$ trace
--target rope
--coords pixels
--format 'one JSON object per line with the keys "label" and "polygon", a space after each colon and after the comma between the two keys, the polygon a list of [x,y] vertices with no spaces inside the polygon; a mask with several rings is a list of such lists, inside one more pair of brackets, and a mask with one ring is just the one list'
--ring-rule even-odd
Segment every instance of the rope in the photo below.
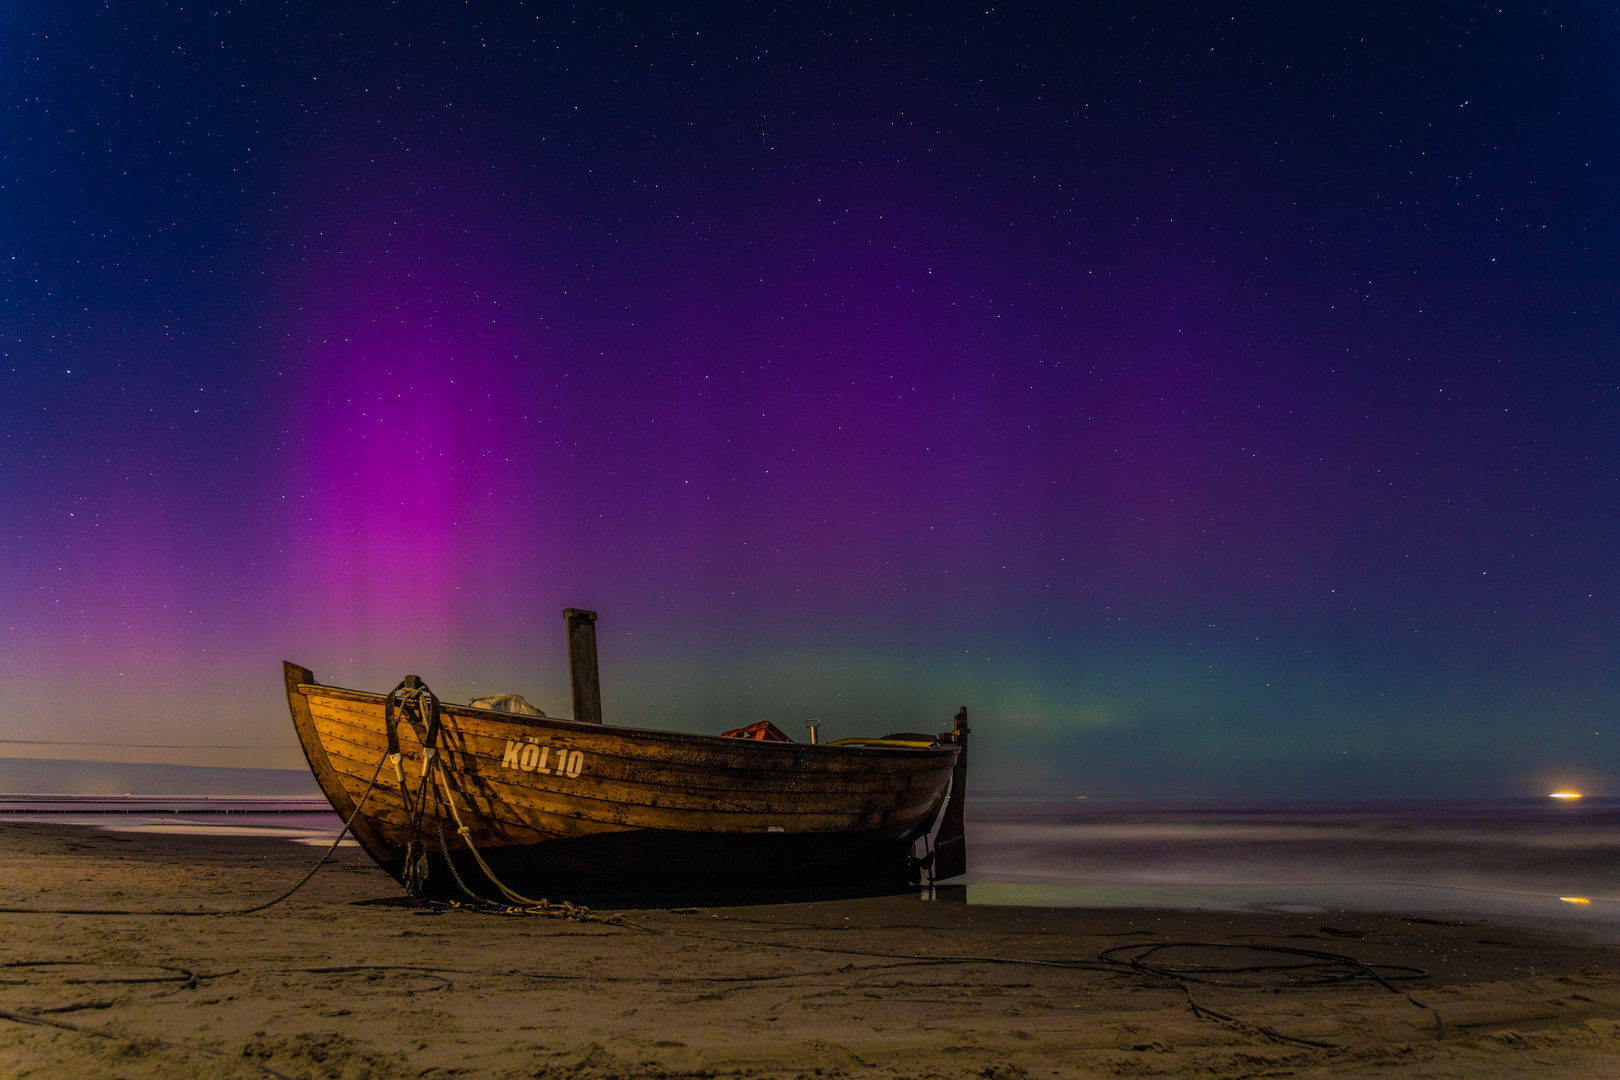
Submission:
{"label": "rope", "polygon": [[[385,727],[389,741],[389,753],[394,759],[401,786],[401,796],[416,839],[420,840],[431,775],[438,761],[436,744],[440,726],[439,702],[435,694],[415,676],[409,676],[385,698]],[[401,716],[413,708],[426,725],[426,733],[421,745],[423,749],[423,782],[414,800],[405,781],[401,763],[394,701],[397,695],[399,699],[398,711]]]}
{"label": "rope", "polygon": [[[1427,978],[1427,971],[1402,965],[1371,965],[1346,955],[1282,946],[1264,946],[1235,943],[1185,942],[1164,942],[1144,945],[1134,944],[1115,946],[1099,954],[1099,959],[1109,963],[1122,963],[1141,973],[1171,980],[1180,985],[1195,1013],[1204,1012],[1217,1019],[1238,1022],[1197,1005],[1186,982],[1212,982],[1203,976],[1265,972],[1318,972],[1310,985],[1324,985],[1347,982],[1360,978],[1371,979],[1390,992],[1403,997],[1414,1006],[1430,1012],[1435,1022],[1435,1041],[1444,1039],[1444,1022],[1437,1010],[1394,986],[1393,982]],[[1176,965],[1147,963],[1148,958],[1160,950],[1174,948],[1241,949],[1303,957],[1313,962],[1300,964],[1257,965],[1245,967],[1216,967],[1208,965]],[[1318,1046],[1330,1045],[1279,1035],[1261,1028],[1262,1033],[1276,1039]],[[1139,951],[1128,960],[1116,960],[1112,954],[1130,949]]]}
{"label": "rope", "polygon": [[[444,854],[446,863],[456,884],[469,899],[478,904],[492,906],[500,906],[471,890],[462,879],[456,866],[445,833],[442,813],[435,813],[435,820],[442,850]],[[436,812],[439,808],[437,788],[435,788]]]}
{"label": "rope", "polygon": [[[517,893],[500,880],[473,842],[470,829],[462,821],[436,744],[440,729],[439,699],[416,676],[408,676],[385,697],[385,728],[388,740],[388,754],[394,762],[413,836],[407,847],[403,876],[407,892],[419,896],[426,881],[426,847],[422,835],[430,791],[433,799],[435,823],[445,861],[456,886],[476,908],[497,910],[505,914],[539,915],[610,923],[618,921],[618,916],[600,916],[567,901],[555,905],[545,899],[535,900]],[[427,726],[422,744],[424,760],[421,785],[413,799],[405,781],[398,736],[395,701],[397,696],[399,717],[414,709]],[[442,808],[447,803],[459,834],[487,878],[511,904],[492,901],[471,890],[459,873],[445,832]]]}
{"label": "rope", "polygon": [[348,834],[355,819],[359,816],[375,785],[386,758],[386,754],[379,761],[365,791],[337,837],[324,853],[321,858],[299,882],[278,897],[265,903],[237,911],[223,912],[220,914],[250,914],[264,910],[285,900],[301,889],[332,856],[344,838]]}
{"label": "rope", "polygon": [[[439,759],[436,745],[440,728],[439,698],[417,676],[409,675],[384,698],[384,716],[389,758],[393,761],[411,837],[406,846],[402,871],[403,884],[410,895],[419,896],[424,890],[428,874],[427,845],[423,838],[423,826],[430,790],[437,801],[437,789],[433,787],[433,775]],[[398,697],[398,716],[403,717],[413,710],[426,726],[421,742],[423,758],[422,783],[413,798],[402,766],[395,701]],[[451,872],[457,883],[468,896],[477,898],[460,879],[452,862]],[[443,847],[442,821],[439,828]]]}
{"label": "rope", "polygon": [[496,875],[476,847],[472,839],[471,831],[462,820],[451,793],[445,776],[440,775],[439,781],[444,790],[444,801],[449,807],[456,826],[457,833],[462,837],[483,872],[508,900],[524,906],[548,906],[548,902],[544,899],[538,901],[525,897],[506,886]]}
{"label": "rope", "polygon": [[[1390,982],[1427,978],[1424,970],[1402,965],[1372,965],[1347,955],[1281,946],[1195,941],[1131,943],[1103,950],[1095,960],[1044,960],[995,956],[914,954],[747,939],[683,930],[648,930],[653,934],[800,951],[896,960],[901,963],[862,966],[860,972],[899,967],[983,964],[1036,966],[1117,974],[1177,984],[1195,1017],[1231,1024],[1274,1041],[1318,1049],[1342,1049],[1337,1044],[1293,1036],[1209,1008],[1194,999],[1187,981],[1215,984],[1209,976],[1277,973],[1294,975],[1295,985],[1331,985],[1366,977],[1400,995]],[[1229,965],[1153,963],[1148,959],[1161,950],[1176,948],[1235,949],[1303,957],[1308,963]],[[598,974],[552,974],[546,978],[669,983],[697,982],[746,984],[833,974],[825,971],[800,971],[775,974],[686,978],[651,975],[620,978]],[[473,970],[416,965],[382,965],[358,964],[285,969],[297,973],[409,972],[439,979],[442,985],[424,990],[451,989],[447,974],[476,974]],[[111,964],[115,966],[148,966],[179,973],[155,978],[113,978],[68,980],[87,983],[136,983],[186,980],[186,988],[193,988],[197,980],[220,978],[238,971],[203,974],[165,965]],[[0,1019],[51,1026],[106,1038],[121,1038],[96,1029],[82,1028],[32,1012],[0,1011]],[[0,968],[17,968],[86,965],[109,966],[96,961],[6,961]],[[166,1043],[170,1046],[223,1056],[205,1048]],[[1128,950],[1137,950],[1128,960],[1115,955]],[[730,922],[755,922],[759,920],[726,919]],[[1301,975],[1318,976],[1307,981]]]}
{"label": "rope", "polygon": [[474,894],[462,882],[456,871],[440,818],[440,837],[446,860],[463,892],[489,907],[503,908],[505,914],[541,915],[551,917],[612,924],[622,922],[622,915],[605,916],[594,913],[587,907],[566,901],[555,905],[546,899],[535,900],[524,896],[509,888],[494,872],[473,842],[471,831],[462,821],[446,776],[441,770],[438,776],[439,785],[443,787],[443,803],[449,806],[456,829],[486,876],[515,907],[497,904]]}
{"label": "rope", "polygon": [[[1338,1045],[1289,1035],[1212,1010],[1195,1001],[1187,981],[1211,983],[1204,975],[1227,974],[1329,972],[1331,977],[1320,977],[1305,985],[1326,985],[1367,978],[1434,1015],[1437,1042],[1444,1037],[1443,1021],[1437,1011],[1393,986],[1392,982],[1428,978],[1425,970],[1402,965],[1372,965],[1346,955],[1279,946],[1191,941],[1119,945],[1102,951],[1096,961],[1072,960],[1046,960],[990,956],[910,954],[727,937],[729,943],[905,961],[921,965],[950,965],[972,963],[1030,966],[1129,974],[1175,985],[1182,990],[1195,1016],[1233,1024],[1255,1031],[1272,1041],[1333,1050]],[[1146,957],[1159,950],[1178,947],[1234,949],[1307,957],[1311,963],[1263,964],[1223,968],[1206,965],[1175,966],[1146,963]],[[716,935],[668,929],[664,934],[716,941]],[[1129,949],[1141,950],[1129,960],[1118,959],[1114,954]]]}
{"label": "rope", "polygon": [[[1168,982],[1181,989],[1195,1017],[1226,1023],[1257,1033],[1271,1041],[1320,1049],[1339,1049],[1338,1044],[1293,1036],[1204,1006],[1194,998],[1186,980],[1210,982],[1193,974],[1179,975],[1182,971],[1195,970],[1202,974],[1222,974],[1315,971],[1319,969],[1350,968],[1353,972],[1315,980],[1311,985],[1324,985],[1366,976],[1399,995],[1388,980],[1424,979],[1429,974],[1421,969],[1397,965],[1370,965],[1346,955],[1252,944],[1190,941],[1123,945],[1104,950],[1096,961],[1074,960],[1047,960],[977,955],[927,955],[727,937],[691,931],[671,930],[657,931],[631,923],[624,924],[653,933],[746,945],[901,961],[881,967],[981,964],[1032,966],[1135,976],[1161,984]],[[1187,969],[1141,963],[1144,956],[1159,949],[1176,947],[1229,948],[1307,956],[1316,961],[1308,964],[1260,964],[1227,968],[1203,966]],[[1145,950],[1128,962],[1111,954],[1130,948]],[[740,982],[796,977],[800,974],[748,977],[732,980]],[[1428,1009],[1435,1015],[1438,1041],[1443,1032],[1438,1012]],[[1426,1008],[1409,995],[1401,994],[1415,1005]],[[1398,973],[1383,977],[1376,968]]]}

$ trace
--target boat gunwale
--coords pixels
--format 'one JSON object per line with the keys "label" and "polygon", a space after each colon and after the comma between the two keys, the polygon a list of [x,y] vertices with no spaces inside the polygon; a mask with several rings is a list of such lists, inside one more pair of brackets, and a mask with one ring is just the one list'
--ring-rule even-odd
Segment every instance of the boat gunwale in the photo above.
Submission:
{"label": "boat gunwale", "polygon": [[[776,750],[812,751],[836,756],[893,758],[958,753],[958,747],[949,743],[929,747],[834,746],[826,743],[779,742],[763,740],[741,739],[726,736],[585,722],[549,716],[532,716],[441,702],[439,710],[462,715],[473,720],[493,719],[520,727],[538,727],[557,725],[584,732],[609,732],[631,736],[647,736],[717,748],[736,748],[743,746]],[[315,683],[298,683],[297,690],[306,696],[315,691],[329,697],[383,707],[386,695]]]}

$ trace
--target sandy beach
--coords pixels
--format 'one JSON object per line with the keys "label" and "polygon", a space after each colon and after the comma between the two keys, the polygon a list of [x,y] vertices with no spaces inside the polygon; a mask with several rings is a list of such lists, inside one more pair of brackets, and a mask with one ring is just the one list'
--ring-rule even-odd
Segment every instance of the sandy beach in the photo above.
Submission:
{"label": "sandy beach", "polygon": [[[1189,1076],[1212,1077],[1514,1076],[1613,1077],[1620,1057],[1620,952],[1491,924],[1396,914],[1288,915],[991,907],[905,897],[606,912],[616,923],[512,917],[417,907],[358,850],[344,847],[301,893],[261,914],[232,916],[2,914],[0,926],[0,1076],[152,1079],[185,1076],[331,1078],[476,1077],[992,1077]],[[319,850],[260,837],[123,834],[67,825],[0,822],[0,875],[6,908],[225,909],[264,901],[297,880]],[[1171,975],[1129,968],[1131,956],[1178,968],[1312,963],[1311,952],[1347,956],[1388,976],[1419,967],[1427,977],[1381,985],[1357,967]],[[1183,941],[1213,942],[1226,948],[1148,947]]]}

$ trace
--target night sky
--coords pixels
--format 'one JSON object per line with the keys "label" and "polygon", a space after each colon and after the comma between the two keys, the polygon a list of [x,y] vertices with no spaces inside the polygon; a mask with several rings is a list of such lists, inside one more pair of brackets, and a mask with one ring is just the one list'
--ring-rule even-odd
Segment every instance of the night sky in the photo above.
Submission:
{"label": "night sky", "polygon": [[448,700],[509,690],[568,715],[563,607],[598,609],[607,721],[710,732],[767,717],[798,738],[812,715],[830,737],[932,728],[969,706],[976,790],[1098,796],[1458,796],[1620,791],[1620,18],[1611,5],[939,6],[710,5],[691,11],[505,4],[161,6],[17,2],[0,11],[0,731],[0,756],[301,767],[280,684],[283,658],[328,682],[380,691],[415,671]]}

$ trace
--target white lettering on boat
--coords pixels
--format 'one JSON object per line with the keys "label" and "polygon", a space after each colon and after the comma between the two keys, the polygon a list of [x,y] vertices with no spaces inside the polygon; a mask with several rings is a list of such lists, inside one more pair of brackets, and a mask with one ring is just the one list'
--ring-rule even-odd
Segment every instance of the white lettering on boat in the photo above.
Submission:
{"label": "white lettering on boat", "polygon": [[583,772],[586,757],[582,752],[559,749],[553,762],[550,747],[534,741],[520,743],[507,739],[501,765],[502,769],[516,769],[527,772],[576,778]]}

